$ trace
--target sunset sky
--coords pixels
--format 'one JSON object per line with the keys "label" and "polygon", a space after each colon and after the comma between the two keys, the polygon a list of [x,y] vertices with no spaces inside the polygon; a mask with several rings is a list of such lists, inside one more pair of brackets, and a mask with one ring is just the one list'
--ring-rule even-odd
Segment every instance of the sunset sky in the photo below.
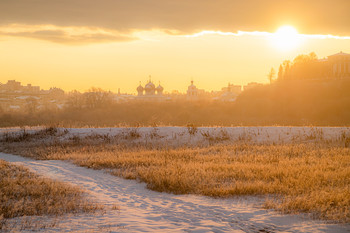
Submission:
{"label": "sunset sky", "polygon": [[159,80],[167,92],[177,89],[184,93],[192,78],[198,87],[208,90],[218,90],[230,83],[243,85],[252,82],[268,82],[266,75],[272,67],[277,70],[280,63],[286,59],[292,59],[299,54],[314,52],[321,58],[340,52],[350,53],[350,0],[309,0],[280,1],[264,0],[237,1],[231,0],[137,0],[130,1],[122,0],[0,0],[0,82],[4,83],[11,79],[40,86],[45,89],[55,86],[68,91],[75,89],[83,92],[93,86],[116,92],[120,88],[122,92],[135,93],[140,80],[144,86],[150,74],[157,85]]}

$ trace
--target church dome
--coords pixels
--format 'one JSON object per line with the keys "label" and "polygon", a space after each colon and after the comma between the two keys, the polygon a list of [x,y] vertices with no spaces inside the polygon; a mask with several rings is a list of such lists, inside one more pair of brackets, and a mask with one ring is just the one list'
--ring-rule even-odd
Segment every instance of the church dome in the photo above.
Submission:
{"label": "church dome", "polygon": [[139,85],[136,89],[138,93],[138,96],[142,96],[143,94],[144,89],[141,84],[141,81]]}
{"label": "church dome", "polygon": [[160,82],[156,89],[158,95],[162,95],[163,93],[164,88],[160,85]]}
{"label": "church dome", "polygon": [[190,89],[196,89],[196,87],[193,83],[193,81],[191,81],[191,85],[187,88]]}
{"label": "church dome", "polygon": [[138,93],[139,92],[143,92],[144,89],[141,85],[141,83],[137,88]]}
{"label": "church dome", "polygon": [[155,88],[155,86],[151,81],[145,85],[145,90],[154,90]]}
{"label": "church dome", "polygon": [[157,88],[155,89],[159,92],[161,92],[165,89],[159,84]]}
{"label": "church dome", "polygon": [[144,91],[145,89],[145,94],[148,95],[153,95],[155,94],[155,90],[156,90],[155,86],[150,80],[145,86]]}

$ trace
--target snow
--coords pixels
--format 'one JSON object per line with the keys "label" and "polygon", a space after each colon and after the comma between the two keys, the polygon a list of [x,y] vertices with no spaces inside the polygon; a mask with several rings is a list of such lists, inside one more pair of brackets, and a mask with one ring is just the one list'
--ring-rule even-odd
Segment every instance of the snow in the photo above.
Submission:
{"label": "snow", "polygon": [[14,99],[20,99],[25,100],[30,98],[37,99],[37,100],[41,98],[40,97],[34,96],[19,96]]}
{"label": "snow", "polygon": [[[43,176],[77,185],[85,189],[91,198],[109,207],[117,204],[121,210],[115,210],[107,207],[105,213],[73,215],[64,216],[57,226],[49,227],[40,231],[45,232],[101,232],[105,231],[112,232],[316,232],[349,232],[350,225],[331,224],[320,221],[311,220],[304,215],[283,215],[271,210],[260,209],[262,199],[256,197],[238,198],[213,198],[191,195],[176,195],[151,191],[146,189],[144,184],[131,180],[126,180],[110,175],[102,170],[93,170],[76,166],[70,163],[62,161],[38,161],[7,154],[0,153],[0,159],[23,165]],[[89,132],[90,129],[83,130],[79,128],[79,133]],[[108,129],[102,129],[98,132],[108,132]],[[40,221],[49,221],[44,219],[40,218]]]}
{"label": "snow", "polygon": [[[140,138],[127,139],[135,143],[143,143],[156,145],[177,146],[197,146],[209,144],[216,140],[225,143],[235,143],[239,141],[258,143],[287,143],[309,141],[320,139],[327,140],[337,140],[345,135],[350,136],[350,127],[284,127],[272,126],[270,127],[198,127],[196,133],[191,135],[187,127],[162,127],[116,128],[67,128],[69,133],[59,136],[59,140],[66,140],[74,136],[83,137],[96,134],[103,135],[107,135],[121,140],[132,131],[136,131],[140,134]],[[0,135],[6,132],[11,132],[13,133],[20,132],[24,129],[18,128],[0,128]],[[37,127],[30,128],[26,127],[26,132],[31,133],[43,128]],[[226,140],[219,139],[226,135],[228,136]],[[212,138],[207,137],[204,135],[208,135]]]}

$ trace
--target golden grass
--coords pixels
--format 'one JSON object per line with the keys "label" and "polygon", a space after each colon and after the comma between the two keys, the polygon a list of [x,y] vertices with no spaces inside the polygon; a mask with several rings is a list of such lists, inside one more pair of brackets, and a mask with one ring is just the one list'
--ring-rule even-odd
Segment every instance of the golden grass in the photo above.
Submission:
{"label": "golden grass", "polygon": [[88,201],[80,189],[63,183],[40,177],[21,166],[17,166],[4,161],[0,159],[0,229],[6,230],[6,219],[23,216],[56,215],[54,216],[61,215],[68,213],[93,212],[102,208],[100,205],[94,204]]}
{"label": "golden grass", "polygon": [[156,191],[180,194],[197,194],[216,197],[228,197],[240,195],[263,195],[267,197],[265,207],[279,210],[286,213],[297,213],[302,212],[309,213],[318,218],[350,223],[350,149],[340,143],[323,141],[308,143],[295,142],[295,143],[275,145],[269,144],[264,145],[248,144],[241,142],[231,145],[214,145],[206,147],[191,148],[155,149],[132,145],[126,146],[105,143],[90,145],[81,141],[77,144],[58,142],[39,146],[33,142],[25,144],[9,144],[1,149],[10,152],[41,159],[50,159],[69,160],[80,166],[96,169],[109,169],[112,174],[129,179],[135,179],[147,183],[147,187]]}

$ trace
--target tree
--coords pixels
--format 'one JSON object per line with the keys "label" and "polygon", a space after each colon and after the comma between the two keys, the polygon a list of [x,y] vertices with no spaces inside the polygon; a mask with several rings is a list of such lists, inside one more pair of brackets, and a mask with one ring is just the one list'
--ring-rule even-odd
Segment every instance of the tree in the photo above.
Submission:
{"label": "tree", "polygon": [[68,97],[66,102],[66,106],[69,108],[74,109],[79,109],[83,108],[84,105],[83,96],[81,93],[76,90],[72,91],[73,92],[68,93]]}
{"label": "tree", "polygon": [[275,75],[276,74],[274,69],[272,67],[271,69],[267,76],[270,82],[270,85],[274,79]]}
{"label": "tree", "polygon": [[299,63],[301,64],[310,63],[308,62],[316,61],[318,59],[316,54],[313,52],[311,52],[311,53],[307,55],[303,54],[297,56],[293,61],[293,63],[294,65]]}
{"label": "tree", "polygon": [[313,52],[307,55],[303,54],[299,55],[293,60],[293,64],[291,68],[293,75],[293,79],[311,79],[320,78],[319,75],[319,71],[320,69],[319,64],[317,61],[317,55]]}
{"label": "tree", "polygon": [[113,102],[113,97],[111,92],[109,92],[105,91],[100,88],[91,87],[88,91],[83,94],[85,100],[85,104],[87,108],[91,108],[92,109],[97,108],[101,108],[105,107],[109,105]]}
{"label": "tree", "polygon": [[281,81],[283,78],[284,72],[282,64],[279,66],[278,76],[278,80]]}
{"label": "tree", "polygon": [[285,60],[283,63],[284,68],[284,72],[283,79],[286,80],[290,79],[290,66],[291,62],[289,60]]}
{"label": "tree", "polygon": [[36,111],[38,107],[38,103],[37,99],[34,98],[34,97],[30,97],[26,99],[26,111],[31,114],[35,112]]}

